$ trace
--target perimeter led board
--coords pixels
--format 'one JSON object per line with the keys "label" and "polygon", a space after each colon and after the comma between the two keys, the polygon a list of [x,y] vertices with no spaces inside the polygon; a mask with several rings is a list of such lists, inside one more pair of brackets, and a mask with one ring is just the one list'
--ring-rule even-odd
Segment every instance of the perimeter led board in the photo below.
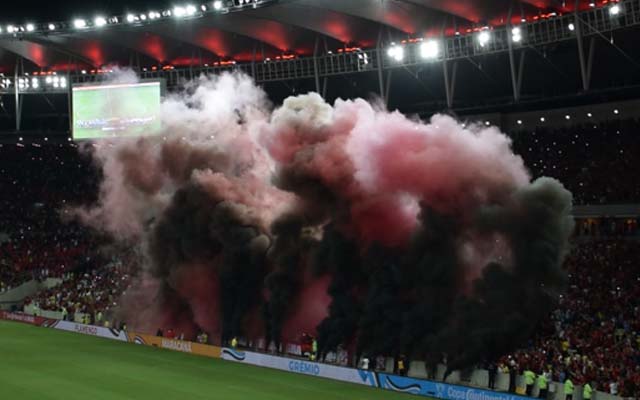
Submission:
{"label": "perimeter led board", "polygon": [[72,87],[72,131],[74,139],[80,140],[85,139],[148,136],[158,134],[161,129],[160,109],[162,89],[162,81],[145,82],[128,84],[99,84],[76,86]]}

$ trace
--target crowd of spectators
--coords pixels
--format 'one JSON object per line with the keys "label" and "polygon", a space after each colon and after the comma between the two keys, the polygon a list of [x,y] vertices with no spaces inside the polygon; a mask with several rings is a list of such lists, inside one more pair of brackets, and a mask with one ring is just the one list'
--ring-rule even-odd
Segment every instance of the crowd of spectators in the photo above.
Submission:
{"label": "crowd of spectators", "polygon": [[538,331],[537,335],[526,348],[502,359],[502,366],[513,368],[513,364],[522,371],[530,369],[537,373],[551,372],[553,380],[563,382],[569,376],[575,385],[589,382],[597,390],[629,397],[635,395],[640,388],[640,241],[625,239],[587,241],[575,247],[566,261],[566,267],[569,274],[569,286],[558,307]]}
{"label": "crowd of spectators", "polygon": [[87,314],[93,317],[99,313],[105,314],[113,307],[117,306],[117,301],[122,294],[130,284],[130,277],[127,267],[118,261],[101,268],[94,268],[81,272],[70,272],[65,275],[61,284],[50,289],[38,292],[34,297],[25,299],[25,306],[33,306],[37,312],[46,311],[62,312],[66,316],[72,317],[77,313]]}
{"label": "crowd of spectators", "polygon": [[95,196],[96,171],[91,166],[88,158],[78,153],[77,148],[69,145],[21,146],[0,145],[0,199],[0,291],[5,291],[32,279],[45,279],[49,277],[58,277],[94,256],[91,250],[97,248],[98,239],[90,231],[74,221],[66,221],[62,218],[67,207],[91,201]]}
{"label": "crowd of spectators", "polygon": [[531,171],[534,177],[547,176],[559,179],[574,195],[575,204],[637,203],[640,198],[640,175],[634,172],[637,168],[640,151],[640,120],[628,120],[617,120],[595,124],[581,125],[562,128],[546,128],[542,123],[532,131],[526,130],[512,134],[515,151],[523,157],[526,165]]}

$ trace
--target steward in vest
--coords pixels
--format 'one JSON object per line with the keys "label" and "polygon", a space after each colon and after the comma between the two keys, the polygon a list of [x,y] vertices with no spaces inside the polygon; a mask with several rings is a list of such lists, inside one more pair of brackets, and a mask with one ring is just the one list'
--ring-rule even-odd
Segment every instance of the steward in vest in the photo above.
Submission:
{"label": "steward in vest", "polygon": [[537,380],[537,384],[539,391],[538,397],[541,399],[546,399],[547,395],[548,387],[548,381],[547,376],[545,372],[542,373],[542,374],[538,376]]}
{"label": "steward in vest", "polygon": [[523,372],[526,388],[526,392],[527,396],[531,396],[536,377],[535,373],[529,369],[528,369]]}
{"label": "steward in vest", "polygon": [[583,388],[583,400],[591,400],[593,390],[589,382],[586,382]]}
{"label": "steward in vest", "polygon": [[564,383],[564,388],[565,400],[572,400],[572,398],[574,390],[574,385],[570,378],[568,376]]}

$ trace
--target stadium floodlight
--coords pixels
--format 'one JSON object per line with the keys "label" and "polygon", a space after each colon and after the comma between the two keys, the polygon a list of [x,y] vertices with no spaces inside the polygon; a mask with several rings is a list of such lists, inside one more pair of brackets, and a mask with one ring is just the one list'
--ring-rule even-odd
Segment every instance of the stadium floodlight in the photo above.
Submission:
{"label": "stadium floodlight", "polygon": [[491,38],[490,32],[485,30],[485,31],[480,32],[478,36],[478,41],[481,47],[485,47],[487,45]]}
{"label": "stadium floodlight", "polygon": [[621,10],[620,6],[621,5],[615,4],[610,7],[609,12],[611,16],[616,16],[620,14]]}
{"label": "stadium floodlight", "polygon": [[193,5],[187,5],[185,9],[186,13],[187,16],[191,16],[195,14],[197,10],[195,6]]}
{"label": "stadium floodlight", "polygon": [[614,109],[613,113],[617,115],[619,114],[619,110],[618,109]]}
{"label": "stadium floodlight", "polygon": [[540,120],[540,122],[545,122],[546,121],[545,117],[541,117]]}
{"label": "stadium floodlight", "polygon": [[102,27],[106,25],[107,24],[107,20],[104,17],[100,16],[96,16],[94,20],[94,25],[97,27]]}
{"label": "stadium floodlight", "polygon": [[55,24],[51,23],[48,25],[48,29],[51,31],[55,30],[56,28]]}
{"label": "stadium floodlight", "polygon": [[426,42],[423,42],[420,46],[420,53],[422,58],[427,59],[434,59],[438,57],[440,53],[440,47],[438,42],[434,40],[430,40]]}
{"label": "stadium floodlight", "polygon": [[186,10],[185,8],[180,6],[176,6],[173,10],[173,15],[176,17],[184,17],[186,14]]}
{"label": "stadium floodlight", "polygon": [[575,27],[574,23],[569,23],[568,28],[570,31],[574,31],[575,29]]}
{"label": "stadium floodlight", "polygon": [[387,52],[388,56],[396,61],[401,62],[404,58],[404,49],[402,46],[393,44],[392,45],[388,50]]}
{"label": "stadium floodlight", "polygon": [[587,113],[587,117],[590,118],[593,116],[592,113],[588,112],[590,113]]}
{"label": "stadium floodlight", "polygon": [[571,118],[571,116],[569,115],[565,115],[565,119],[568,120],[572,119]]}
{"label": "stadium floodlight", "polygon": [[149,19],[153,20],[157,19],[161,17],[161,14],[157,12],[153,11],[152,11],[148,13]]}
{"label": "stadium floodlight", "polygon": [[73,22],[73,26],[77,29],[81,29],[86,28],[87,24],[85,20],[83,19],[75,19]]}
{"label": "stadium floodlight", "polygon": [[141,14],[139,17],[139,18],[141,21],[145,21],[147,18],[146,14]]}
{"label": "stadium floodlight", "polygon": [[522,123],[522,120],[517,120],[517,124],[520,125],[522,125],[523,121]]}
{"label": "stadium floodlight", "polygon": [[15,26],[9,25],[7,27],[7,33],[11,33],[10,34],[15,32],[16,30]]}
{"label": "stadium floodlight", "polygon": [[27,33],[28,32],[32,32],[36,29],[35,28],[34,24],[30,23],[29,22],[26,26]]}
{"label": "stadium floodlight", "polygon": [[514,27],[512,30],[512,41],[515,43],[517,43],[521,42],[522,38],[522,32],[520,27]]}
{"label": "stadium floodlight", "polygon": [[221,10],[223,8],[223,4],[221,0],[217,0],[213,2],[213,6],[214,10]]}
{"label": "stadium floodlight", "polygon": [[127,22],[132,23],[136,21],[136,16],[132,14],[128,14],[126,17]]}
{"label": "stadium floodlight", "polygon": [[206,12],[207,10],[207,6],[204,4],[202,4],[201,7],[200,7],[203,12]]}

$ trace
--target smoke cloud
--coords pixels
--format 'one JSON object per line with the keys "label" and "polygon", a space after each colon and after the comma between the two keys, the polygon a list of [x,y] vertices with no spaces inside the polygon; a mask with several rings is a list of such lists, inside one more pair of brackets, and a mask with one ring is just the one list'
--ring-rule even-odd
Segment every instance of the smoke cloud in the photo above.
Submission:
{"label": "smoke cloud", "polygon": [[337,100],[332,106],[315,93],[288,98],[275,110],[251,79],[241,74],[225,74],[212,78],[200,78],[162,101],[163,131],[159,136],[96,142],[89,148],[103,173],[99,202],[91,208],[76,210],[85,223],[143,249],[136,281],[123,299],[122,314],[134,329],[181,328],[188,334],[205,329],[218,344],[234,337],[263,338],[276,345],[295,340],[304,332],[317,335],[322,353],[344,346],[366,355],[399,355],[435,361],[445,351],[453,368],[466,368],[483,359],[496,357],[524,342],[540,320],[551,310],[566,282],[561,267],[572,228],[571,195],[559,182],[545,178],[532,182],[521,158],[513,153],[510,139],[495,127],[463,126],[451,117],[437,114],[428,121],[419,121],[372,106],[364,100]]}

